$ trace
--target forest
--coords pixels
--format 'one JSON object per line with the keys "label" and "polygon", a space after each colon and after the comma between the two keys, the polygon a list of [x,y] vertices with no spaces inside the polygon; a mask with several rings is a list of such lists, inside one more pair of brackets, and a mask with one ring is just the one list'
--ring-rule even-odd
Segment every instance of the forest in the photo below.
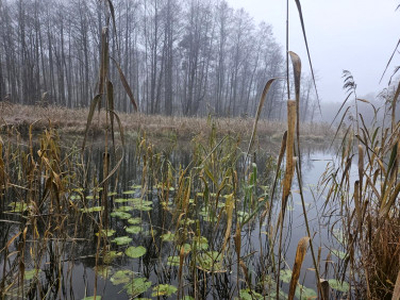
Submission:
{"label": "forest", "polygon": [[[266,79],[284,76],[284,56],[282,46],[275,41],[272,27],[266,23],[257,24],[244,9],[235,10],[222,0],[194,0],[190,1],[174,0],[114,0],[115,25],[118,30],[108,29],[110,44],[110,56],[120,63],[141,112],[148,114],[160,114],[180,116],[253,116]],[[8,0],[0,2],[0,96],[14,103],[66,106],[70,108],[87,107],[95,94],[101,55],[101,36],[105,19],[111,17],[104,1],[86,0]],[[284,81],[276,81],[269,95],[269,100],[262,115],[271,119],[282,119],[285,113],[284,90]],[[119,82],[117,68],[110,68],[109,78],[115,83],[116,110],[126,112],[132,112],[130,102]],[[302,91],[302,120],[312,119],[317,108],[310,78]]]}

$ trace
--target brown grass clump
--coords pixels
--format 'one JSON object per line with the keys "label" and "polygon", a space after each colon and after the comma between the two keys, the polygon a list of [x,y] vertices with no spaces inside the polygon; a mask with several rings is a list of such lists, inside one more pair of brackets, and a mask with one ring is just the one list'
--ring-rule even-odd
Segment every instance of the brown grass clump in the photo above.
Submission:
{"label": "brown grass clump", "polygon": [[[400,171],[399,167],[400,151],[400,123],[387,122],[390,127],[380,126],[367,127],[361,115],[357,115],[353,122],[347,129],[337,156],[338,160],[337,165],[324,175],[323,180],[329,187],[326,199],[326,207],[334,207],[328,215],[338,215],[339,219],[333,226],[342,231],[344,237],[340,245],[345,249],[346,255],[343,259],[343,267],[338,275],[348,280],[353,287],[356,298],[379,299],[391,299],[400,269],[400,206],[398,201],[400,194]],[[349,91],[355,95],[355,90]],[[388,107],[394,107],[389,102]],[[349,76],[346,81],[353,78]],[[355,103],[359,100],[355,97]]]}

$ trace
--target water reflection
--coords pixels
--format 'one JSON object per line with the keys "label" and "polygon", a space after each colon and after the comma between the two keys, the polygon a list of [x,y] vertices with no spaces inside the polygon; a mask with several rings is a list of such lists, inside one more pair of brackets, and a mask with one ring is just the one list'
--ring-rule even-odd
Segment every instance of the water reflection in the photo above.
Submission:
{"label": "water reflection", "polygon": [[[98,236],[101,213],[83,213],[77,210],[65,219],[65,231],[56,236],[48,236],[41,245],[29,226],[26,239],[28,247],[24,247],[25,264],[8,258],[8,254],[19,249],[19,244],[6,246],[11,237],[24,230],[26,224],[23,215],[3,212],[0,216],[0,248],[8,250],[0,252],[1,287],[6,287],[16,276],[18,267],[29,269],[40,267],[39,280],[33,280],[25,290],[29,298],[42,298],[48,293],[62,299],[82,299],[87,294],[92,295],[97,280],[97,294],[106,299],[126,299],[140,294],[124,289],[126,282],[114,285],[109,276],[119,270],[131,270],[134,277],[145,277],[151,282],[153,287],[158,284],[168,284],[179,288],[183,295],[195,295],[203,299],[229,299],[238,293],[237,288],[246,289],[248,279],[256,286],[263,277],[265,281],[271,270],[267,265],[273,263],[271,242],[266,234],[265,224],[258,225],[260,220],[246,223],[241,230],[241,249],[236,249],[237,238],[236,225],[251,217],[251,213],[268,199],[268,189],[274,177],[275,154],[262,146],[254,157],[254,166],[247,164],[243,155],[239,160],[219,151],[209,154],[205,146],[185,151],[178,147],[173,150],[157,150],[149,146],[140,148],[135,145],[128,145],[120,169],[110,178],[112,195],[108,196],[109,212],[125,212],[129,217],[110,217],[109,228],[116,231],[105,244],[101,241],[100,254],[96,257],[99,247]],[[312,191],[332,154],[323,147],[304,147],[302,151],[303,185],[313,232],[318,233],[321,247],[327,242],[319,213],[320,209]],[[97,145],[89,149],[85,156],[87,168],[78,170],[80,181],[75,192],[67,196],[78,206],[96,207],[100,205],[104,191],[92,189],[98,179],[103,180],[103,146]],[[298,239],[306,235],[301,202],[297,193],[298,183],[294,181],[293,196],[289,204],[289,215],[285,223],[285,262],[292,267]],[[109,251],[116,251],[116,257],[107,265],[109,273],[96,279],[95,268]],[[233,213],[230,234],[225,234],[228,226],[229,192],[239,199]],[[133,259],[123,254],[128,246],[143,246],[147,252],[139,258]],[[30,260],[31,247],[42,247],[40,263]],[[306,272],[303,284],[311,287],[315,286],[314,272]],[[251,178],[251,168],[256,168],[257,183],[254,187],[247,185]],[[127,237],[132,240],[127,244],[119,245],[112,241],[117,237]],[[43,237],[47,228],[45,219],[42,227],[37,227]],[[11,191],[5,199],[22,199],[21,195],[13,195]],[[311,257],[307,256],[304,266],[312,267]],[[151,298],[153,289],[149,289],[143,295]],[[239,152],[236,144],[232,143],[232,152]],[[190,249],[187,253],[180,248],[187,244]],[[36,216],[39,225],[45,216]],[[121,152],[117,152],[112,162],[116,162]],[[140,222],[133,224],[129,222],[136,217]],[[215,155],[211,161],[206,161],[210,155]],[[209,213],[209,207],[215,208],[215,212]],[[327,256],[326,248],[320,253]],[[168,233],[172,236],[170,240],[165,237]],[[176,263],[171,263],[173,257],[177,259]],[[211,182],[214,175],[220,176]],[[198,168],[207,164],[207,168]]]}

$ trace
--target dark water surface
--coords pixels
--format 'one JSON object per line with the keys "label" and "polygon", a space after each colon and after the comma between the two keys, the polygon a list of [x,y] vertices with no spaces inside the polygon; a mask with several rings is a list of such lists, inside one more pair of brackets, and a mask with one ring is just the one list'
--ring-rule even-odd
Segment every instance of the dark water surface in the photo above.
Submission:
{"label": "dark water surface", "polygon": [[[99,213],[78,213],[75,221],[68,220],[67,237],[62,240],[49,239],[43,247],[45,253],[37,276],[41,284],[33,285],[31,280],[25,280],[26,291],[31,285],[31,291],[25,298],[68,299],[80,299],[93,295],[95,283],[97,279],[97,295],[101,295],[103,299],[128,299],[133,296],[156,299],[159,291],[159,297],[168,297],[154,287],[165,283],[173,287],[180,286],[186,296],[196,295],[201,299],[227,299],[237,296],[237,287],[246,288],[242,270],[238,270],[235,252],[235,223],[238,218],[246,219],[251,213],[251,207],[244,211],[236,211],[222,266],[216,258],[211,267],[205,259],[194,268],[189,267],[196,238],[200,235],[208,242],[197,240],[196,244],[201,255],[212,255],[211,250],[219,251],[224,243],[226,224],[225,213],[212,216],[207,215],[204,190],[194,184],[190,192],[190,197],[195,213],[186,220],[184,240],[172,242],[168,238],[169,233],[179,235],[178,239],[183,239],[176,221],[187,216],[177,214],[177,204],[174,200],[179,171],[191,164],[195,150],[190,147],[182,147],[153,149],[151,153],[144,151],[137,153],[137,147],[133,145],[127,147],[118,175],[118,181],[113,176],[109,197],[110,213],[126,206],[123,217],[111,214],[108,221],[110,229],[115,231],[102,250],[115,251],[116,257],[103,266],[108,268],[107,276],[95,275]],[[333,151],[323,146],[303,148],[302,157],[303,190],[316,253],[319,247],[322,262],[335,245],[335,240],[327,233],[333,219],[326,217],[323,208],[324,199],[319,194],[319,180],[328,163],[332,163]],[[31,235],[27,237],[24,265],[19,260],[12,261],[12,252],[18,250],[19,244],[6,245],[8,241],[20,231],[24,218],[11,212],[3,212],[0,216],[0,263],[0,279],[4,287],[17,278],[8,273],[12,268],[10,261],[28,270],[34,269],[34,264],[30,257],[30,248],[37,247]],[[293,184],[284,227],[284,260],[281,268],[292,268],[298,240],[307,235],[297,179]],[[256,283],[263,272],[260,262],[260,249],[267,249],[269,244],[264,223],[259,227],[259,215],[242,227],[241,252],[252,282]],[[95,182],[95,178],[102,178],[104,147],[98,146],[91,149],[86,155],[89,167],[86,176],[88,186],[71,193],[71,201],[84,201],[88,208],[98,205],[101,191],[97,193],[90,188]],[[257,152],[256,166],[258,185],[257,194],[268,196],[268,188],[263,187],[272,184],[273,174],[272,169],[276,155],[266,147]],[[314,266],[308,249],[300,281],[306,287],[316,290]],[[125,278],[119,285],[115,273],[126,270],[128,279],[141,278],[146,279],[133,294],[127,291]],[[175,183],[171,183],[170,190],[167,194],[160,184],[161,174],[152,174],[169,168],[174,172]],[[239,183],[237,194],[244,198],[245,168],[249,166],[242,159],[236,163]],[[145,247],[145,254],[135,259],[124,254],[128,247]],[[179,283],[179,257],[184,257],[183,280]],[[192,251],[184,256],[177,245],[189,244]],[[154,159],[160,168],[151,168],[142,161]],[[219,213],[224,209],[225,195],[219,195]],[[116,237],[129,237],[128,243],[117,245]],[[215,201],[216,195],[210,189],[208,201]],[[18,294],[18,290],[10,290],[8,298],[13,300],[12,293]],[[174,299],[178,297],[172,288],[169,298]],[[6,253],[4,249],[8,247],[8,263],[4,263]],[[288,284],[284,282],[281,286],[287,292]],[[324,276],[332,276],[329,271]],[[142,286],[146,292],[140,293]],[[61,255],[63,259],[56,260]],[[98,265],[102,265],[100,258]]]}

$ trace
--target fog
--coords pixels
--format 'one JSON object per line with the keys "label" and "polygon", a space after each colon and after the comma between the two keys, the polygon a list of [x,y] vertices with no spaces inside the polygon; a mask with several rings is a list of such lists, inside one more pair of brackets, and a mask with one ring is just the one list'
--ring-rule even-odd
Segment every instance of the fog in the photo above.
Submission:
{"label": "fog", "polygon": [[[386,86],[395,66],[399,64],[399,60],[396,55],[381,84],[379,82],[388,61],[400,37],[398,29],[400,24],[400,12],[395,10],[400,3],[396,1],[386,1],[361,0],[309,1],[301,1],[303,15],[314,68],[317,74],[320,99],[324,102],[342,102],[347,94],[343,90],[342,70],[347,70],[351,71],[357,84],[358,96],[377,94]],[[258,22],[264,21],[272,24],[275,37],[281,45],[285,45],[286,33],[286,1],[264,0],[228,0],[229,4],[237,9],[242,7]],[[294,1],[290,1],[290,49],[301,55],[304,72],[309,70],[299,19],[299,15]]]}

